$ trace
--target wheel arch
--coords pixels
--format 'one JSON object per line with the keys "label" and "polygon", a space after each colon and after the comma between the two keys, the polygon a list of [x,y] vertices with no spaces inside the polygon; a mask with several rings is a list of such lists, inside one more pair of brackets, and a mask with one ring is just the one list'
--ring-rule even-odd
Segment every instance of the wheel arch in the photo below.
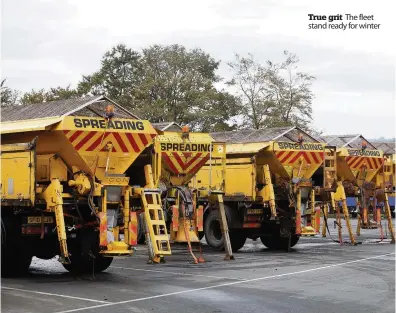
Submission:
{"label": "wheel arch", "polygon": [[[227,223],[229,228],[232,228],[232,226],[237,220],[237,214],[238,202],[234,202],[228,201],[224,203],[225,213],[226,213]],[[208,204],[204,209],[204,224],[205,222],[207,217],[211,211],[219,209],[217,205],[213,204]]]}

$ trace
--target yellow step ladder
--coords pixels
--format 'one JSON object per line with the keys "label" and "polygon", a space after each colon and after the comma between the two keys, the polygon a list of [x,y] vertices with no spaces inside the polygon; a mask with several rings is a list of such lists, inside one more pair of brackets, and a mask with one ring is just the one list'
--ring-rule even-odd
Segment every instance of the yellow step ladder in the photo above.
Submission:
{"label": "yellow step ladder", "polygon": [[150,252],[150,262],[157,263],[162,262],[165,255],[171,255],[171,249],[165,221],[164,213],[161,204],[161,197],[160,199],[161,190],[157,189],[151,189],[143,188],[138,192],[140,193],[144,211],[144,217],[146,229],[146,239]]}
{"label": "yellow step ladder", "polygon": [[[325,146],[323,153],[323,183],[322,187],[319,191],[320,198],[322,203],[321,207],[323,211],[323,219],[324,219],[322,227],[322,237],[326,237],[327,218],[330,207],[335,211],[336,209],[334,199],[334,193],[337,189],[337,150],[336,146]],[[314,226],[311,230],[312,234],[318,232],[320,228],[320,212],[319,214],[319,218],[317,218],[317,214],[315,207],[315,197],[316,191],[312,190],[311,193],[310,211],[311,215],[311,221],[314,221]]]}
{"label": "yellow step ladder", "polygon": [[[324,221],[322,231],[322,236],[326,238],[326,232],[328,209],[330,207],[336,212],[336,223],[338,226],[338,238],[340,243],[342,243],[342,234],[341,215],[343,215],[345,220],[350,239],[351,244],[356,245],[357,243],[353,234],[351,223],[349,216],[349,212],[347,207],[345,190],[342,181],[339,181],[337,175],[336,163],[337,164],[336,146],[326,146],[324,152],[324,176],[323,187],[324,191],[327,195],[324,207]],[[338,203],[341,202],[341,207]]]}
{"label": "yellow step ladder", "polygon": [[327,191],[331,191],[335,192],[335,191],[337,187],[337,174],[336,163],[337,165],[336,158],[336,147],[334,146],[326,146],[324,150],[323,173],[324,173],[323,188]]}
{"label": "yellow step ladder", "polygon": [[144,169],[146,181],[146,186],[143,188],[134,188],[134,191],[139,194],[142,202],[142,207],[144,211],[144,219],[146,240],[149,250],[149,263],[157,263],[164,262],[164,255],[171,255],[170,243],[165,221],[165,217],[161,202],[161,190],[154,188],[154,184],[151,165],[146,165]]}

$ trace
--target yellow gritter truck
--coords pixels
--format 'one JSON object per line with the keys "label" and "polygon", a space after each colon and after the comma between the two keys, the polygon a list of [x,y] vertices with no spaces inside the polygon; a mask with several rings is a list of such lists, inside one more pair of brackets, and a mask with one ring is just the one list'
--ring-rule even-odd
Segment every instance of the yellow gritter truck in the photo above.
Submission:
{"label": "yellow gritter truck", "polygon": [[[338,135],[334,136],[325,136],[324,139],[328,144],[336,146],[336,158],[337,174],[339,187],[334,195],[335,202],[340,202],[349,230],[351,241],[355,244],[355,240],[350,227],[348,210],[346,202],[346,197],[355,197],[358,214],[358,224],[357,233],[359,236],[360,228],[378,228],[381,219],[373,220],[376,212],[377,201],[380,201],[387,200],[387,193],[384,193],[385,189],[385,185],[381,180],[389,177],[391,171],[390,166],[390,162],[384,158],[383,151],[378,149],[370,143],[361,135]],[[385,212],[392,237],[394,238],[393,229],[389,206],[386,201],[385,206]],[[337,219],[340,223],[340,215],[337,211]],[[341,231],[339,231],[339,236],[341,240]]]}
{"label": "yellow gritter truck", "polygon": [[[147,210],[143,193],[154,193],[159,191],[147,188],[148,182],[130,187],[130,178],[124,174],[133,164],[141,152],[150,145],[157,133],[148,121],[141,120],[106,97],[96,96],[72,100],[63,100],[31,105],[6,108],[2,110],[1,133],[1,186],[2,274],[16,274],[26,272],[33,256],[44,259],[50,259],[59,254],[60,261],[67,270],[76,272],[103,271],[110,265],[113,257],[132,255],[137,239],[137,218],[135,210],[136,203]],[[163,218],[152,232],[151,239],[162,254],[170,254],[169,243]],[[150,211],[155,210],[162,212],[161,205],[150,205]],[[123,236],[119,235],[122,228]]]}
{"label": "yellow gritter truck", "polygon": [[[296,127],[274,128],[259,130],[249,130],[215,133],[211,133],[212,137],[220,141],[225,141],[227,154],[226,167],[225,193],[224,198],[232,247],[234,252],[244,246],[247,237],[254,239],[260,238],[264,245],[271,249],[288,249],[296,244],[302,234],[307,233],[317,234],[317,229],[313,224],[316,197],[320,195],[319,189],[324,192],[331,192],[335,184],[335,173],[329,158],[335,155],[333,151],[327,150],[326,146]],[[222,249],[224,242],[216,217],[215,207],[205,203],[205,199],[199,197],[201,203],[208,206],[205,212],[205,238],[209,245],[215,248]],[[217,165],[209,163],[198,173],[196,179],[198,189],[206,188],[208,183],[207,172],[209,168]],[[216,181],[216,176],[211,179]]]}
{"label": "yellow gritter truck", "polygon": [[374,179],[376,185],[380,190],[384,190],[384,194],[382,195],[384,206],[389,205],[390,207],[390,200],[393,200],[392,203],[393,208],[392,209],[391,215],[394,219],[394,206],[396,187],[396,158],[395,143],[389,142],[372,142],[378,149],[383,150],[384,156],[384,165],[382,169],[378,172]]}
{"label": "yellow gritter truck", "polygon": [[[384,156],[384,163],[382,167],[373,180],[373,182],[375,185],[375,189],[373,193],[373,197],[375,198],[376,209],[375,214],[376,221],[380,223],[381,231],[382,233],[381,214],[381,210],[379,205],[383,205],[385,215],[387,219],[388,229],[391,236],[391,242],[394,243],[395,241],[395,236],[393,226],[392,218],[394,218],[394,213],[391,207],[389,198],[393,198],[393,204],[394,206],[395,190],[396,181],[395,183],[396,164],[395,155],[388,154]],[[360,218],[360,224],[362,221]]]}
{"label": "yellow gritter truck", "polygon": [[[222,166],[216,174],[218,178],[217,185],[211,184],[206,187],[207,200],[221,208],[221,197],[223,193],[222,189],[224,185],[225,147],[224,143],[215,143],[213,138],[209,134],[194,132],[190,132],[187,126],[181,127],[174,124],[171,132],[165,122],[152,125],[157,129],[158,135],[154,140],[154,144],[147,152],[142,154],[141,159],[146,158],[146,164],[150,162],[152,166],[152,171],[154,186],[162,190],[162,200],[171,242],[176,243],[187,243],[189,251],[195,263],[204,262],[200,240],[203,235],[203,206],[198,204],[196,191],[191,183],[195,175],[209,160]],[[228,238],[228,233],[225,214],[218,216],[223,224],[222,228],[225,238]],[[193,245],[198,245],[201,253],[197,258],[192,249]],[[232,259],[232,252],[229,244],[229,248],[225,259]],[[158,259],[152,258],[155,263]]]}

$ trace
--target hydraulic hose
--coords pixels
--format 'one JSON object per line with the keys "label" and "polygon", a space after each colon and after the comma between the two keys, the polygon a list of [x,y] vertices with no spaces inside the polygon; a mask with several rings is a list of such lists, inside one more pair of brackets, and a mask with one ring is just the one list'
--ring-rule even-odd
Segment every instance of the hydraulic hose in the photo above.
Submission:
{"label": "hydraulic hose", "polygon": [[[184,203],[188,203],[188,198],[186,194],[184,189],[182,187],[178,186],[172,186],[166,190],[165,203],[166,204],[167,204],[168,194],[169,191],[173,189],[176,189],[179,193],[181,196],[182,200]],[[184,212],[188,214],[184,214],[191,220],[191,213],[190,211],[186,212],[186,211]]]}

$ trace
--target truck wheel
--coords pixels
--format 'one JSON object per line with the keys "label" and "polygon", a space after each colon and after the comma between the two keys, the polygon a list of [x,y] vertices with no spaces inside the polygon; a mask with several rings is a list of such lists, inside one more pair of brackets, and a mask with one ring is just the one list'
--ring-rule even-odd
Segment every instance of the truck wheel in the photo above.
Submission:
{"label": "truck wheel", "polygon": [[82,258],[83,257],[78,256],[73,253],[74,254],[69,256],[70,262],[71,263],[67,264],[62,263],[62,266],[68,271],[75,274],[79,274],[83,273],[87,270],[85,267],[86,264],[85,263]]}
{"label": "truck wheel", "polygon": [[291,242],[290,247],[294,247],[298,242],[300,238],[300,236],[294,235],[292,235],[291,240]]}
{"label": "truck wheel", "polygon": [[221,250],[224,249],[224,240],[221,229],[220,224],[221,223],[218,210],[212,210],[208,215],[205,221],[204,226],[204,232],[205,238],[207,242],[210,247],[217,250]]}
{"label": "truck wheel", "polygon": [[[269,249],[272,250],[287,250],[288,238],[282,238],[278,236],[261,236],[260,238],[262,243]],[[292,247],[296,245],[299,239],[299,236],[293,235],[291,237],[290,247]]]}
{"label": "truck wheel", "polygon": [[113,258],[111,257],[104,257],[100,255],[97,255],[95,261],[95,273],[99,273],[105,271],[111,264],[113,260]]}
{"label": "truck wheel", "polygon": [[30,247],[24,242],[22,237],[20,223],[17,217],[11,216],[13,217],[5,217],[1,219],[2,236],[1,255],[1,273],[3,277],[10,277],[26,275],[30,266],[32,259],[32,255]]}
{"label": "truck wheel", "polygon": [[1,271],[2,277],[13,277],[22,276],[27,274],[32,260],[32,255],[27,255],[18,251],[11,251],[8,249],[4,249],[1,254],[2,254],[1,259]]}
{"label": "truck wheel", "polygon": [[278,250],[279,246],[279,237],[269,236],[261,236],[260,239],[264,246],[271,250]]}
{"label": "truck wheel", "polygon": [[65,269],[70,272],[74,274],[79,274],[92,273],[94,266],[94,272],[99,273],[107,269],[111,264],[114,258],[110,257],[104,257],[100,255],[97,255],[94,260],[89,257],[84,257],[80,256],[76,257],[70,257],[71,263],[69,264],[62,264]]}
{"label": "truck wheel", "polygon": [[229,233],[230,237],[230,240],[233,253],[234,252],[236,252],[243,247],[245,243],[247,238],[246,235],[239,231],[233,231]]}

